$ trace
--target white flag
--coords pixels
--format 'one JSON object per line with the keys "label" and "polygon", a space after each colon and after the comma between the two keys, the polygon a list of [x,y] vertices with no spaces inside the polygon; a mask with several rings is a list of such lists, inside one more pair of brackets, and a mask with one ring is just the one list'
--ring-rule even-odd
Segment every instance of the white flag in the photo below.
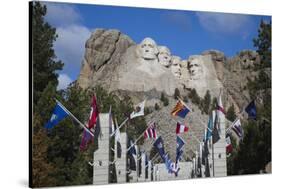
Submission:
{"label": "white flag", "polygon": [[145,99],[144,101],[138,104],[135,109],[130,115],[130,119],[132,119],[136,117],[143,116],[144,114]]}

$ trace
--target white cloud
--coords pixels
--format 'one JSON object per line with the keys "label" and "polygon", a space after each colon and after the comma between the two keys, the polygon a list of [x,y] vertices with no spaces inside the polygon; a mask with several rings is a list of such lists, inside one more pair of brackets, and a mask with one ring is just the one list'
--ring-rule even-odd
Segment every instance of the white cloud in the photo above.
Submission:
{"label": "white cloud", "polygon": [[71,26],[57,28],[57,32],[58,36],[57,40],[55,42],[54,46],[58,59],[62,60],[65,64],[64,69],[66,69],[66,71],[72,71],[69,69],[80,69],[80,67],[84,52],[85,48],[85,44],[86,40],[90,37],[91,33],[91,31],[86,27],[79,25],[69,25]]}
{"label": "white cloud", "polygon": [[76,24],[82,21],[82,18],[78,11],[73,5],[69,4],[64,4],[51,2],[47,2],[46,4],[47,8],[47,13],[46,18],[49,23],[55,26],[65,26],[71,24]]}
{"label": "white cloud", "polygon": [[196,14],[199,20],[200,25],[207,30],[211,32],[218,33],[216,32],[228,34],[233,34],[237,33],[244,34],[243,29],[246,28],[250,21],[250,17],[246,15],[235,14],[219,13],[201,12],[197,12]]}
{"label": "white cloud", "polygon": [[64,3],[60,3],[48,2],[46,3],[47,9],[47,14],[45,18],[52,26],[56,27],[56,32],[58,35],[58,37],[54,43],[54,47],[57,58],[63,62],[64,66],[63,71],[73,78],[79,73],[82,59],[84,54],[85,44],[86,40],[90,37],[91,33],[90,29],[82,24],[83,19],[75,5]]}
{"label": "white cloud", "polygon": [[71,78],[66,74],[59,74],[58,80],[59,82],[57,89],[59,90],[62,89],[66,89],[68,85],[72,82]]}

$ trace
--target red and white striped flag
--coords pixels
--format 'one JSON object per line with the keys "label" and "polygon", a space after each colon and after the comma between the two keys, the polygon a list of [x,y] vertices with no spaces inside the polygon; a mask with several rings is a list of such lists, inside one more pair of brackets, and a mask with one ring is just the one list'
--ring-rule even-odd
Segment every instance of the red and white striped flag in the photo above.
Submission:
{"label": "red and white striped flag", "polygon": [[176,134],[187,132],[188,132],[188,127],[186,125],[182,124],[181,125],[178,121],[177,123],[176,128]]}
{"label": "red and white striped flag", "polygon": [[146,130],[144,134],[144,137],[145,139],[150,138],[156,139],[157,137],[156,126],[154,121],[153,124],[152,122]]}

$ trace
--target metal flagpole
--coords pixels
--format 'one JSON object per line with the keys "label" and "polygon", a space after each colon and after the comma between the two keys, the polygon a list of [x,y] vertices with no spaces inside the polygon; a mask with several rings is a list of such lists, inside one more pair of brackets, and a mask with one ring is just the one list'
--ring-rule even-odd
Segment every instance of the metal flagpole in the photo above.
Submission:
{"label": "metal flagpole", "polygon": [[115,135],[115,134],[118,128],[120,131],[120,128],[124,126],[125,124],[129,119],[128,116],[121,124],[116,130],[115,128],[115,131],[109,136],[112,137]]}
{"label": "metal flagpole", "polygon": [[[152,122],[153,124],[153,121],[150,121],[149,124],[148,123],[146,128],[142,133],[135,141],[127,150],[128,151],[136,144],[138,140],[140,140],[143,135],[146,131],[148,127],[149,127]],[[154,142],[153,141],[153,143],[154,143]]]}
{"label": "metal flagpole", "polygon": [[235,123],[239,118],[238,116],[232,123],[226,130],[225,132],[227,133],[232,127],[234,124],[233,123]]}
{"label": "metal flagpole", "polygon": [[94,137],[94,133],[92,133],[92,131],[81,122],[68,110],[65,106],[63,106],[61,102],[56,99],[54,100],[70,115],[75,121],[79,123],[79,125],[83,128],[90,134]]}

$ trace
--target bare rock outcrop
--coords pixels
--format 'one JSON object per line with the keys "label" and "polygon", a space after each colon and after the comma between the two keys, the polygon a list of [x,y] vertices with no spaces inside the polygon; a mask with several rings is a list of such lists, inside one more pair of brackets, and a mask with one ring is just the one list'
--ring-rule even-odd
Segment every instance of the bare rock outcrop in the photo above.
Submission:
{"label": "bare rock outcrop", "polygon": [[[212,50],[205,51],[199,55],[191,55],[185,60],[178,56],[172,54],[169,48],[163,45],[159,46],[152,38],[145,38],[141,43],[137,44],[129,37],[116,30],[96,29],[87,41],[85,47],[85,52],[80,73],[78,80],[78,84],[84,89],[95,86],[100,85],[108,91],[113,92],[121,96],[125,94],[130,96],[134,103],[139,102],[145,98],[147,99],[146,107],[153,109],[156,103],[160,105],[160,109],[145,116],[146,121],[156,120],[159,133],[163,138],[168,151],[174,150],[176,145],[175,136],[175,125],[178,118],[172,118],[170,113],[177,101],[173,97],[176,88],[178,88],[183,96],[187,96],[189,89],[195,89],[202,99],[209,89],[212,98],[218,96],[222,89],[223,95],[223,103],[226,110],[233,104],[237,113],[241,111],[250,100],[249,93],[247,87],[247,81],[253,79],[257,76],[258,72],[254,71],[254,66],[260,63],[260,57],[255,51],[247,50],[242,51],[235,56],[230,58],[226,57],[223,52]],[[193,110],[191,116],[187,116],[186,120],[179,120],[186,123],[190,126],[191,130],[187,135],[181,135],[190,145],[186,145],[186,151],[195,151],[198,146],[197,141],[202,139],[204,132],[204,128],[207,124],[208,116],[201,111],[197,106],[188,101],[188,106]],[[169,105],[164,107],[160,100],[160,96],[163,91],[169,100]],[[144,145],[146,149],[150,149],[151,143],[145,141]],[[271,75],[271,70],[265,70],[268,75]],[[174,158],[175,153],[171,153],[173,159]]]}

